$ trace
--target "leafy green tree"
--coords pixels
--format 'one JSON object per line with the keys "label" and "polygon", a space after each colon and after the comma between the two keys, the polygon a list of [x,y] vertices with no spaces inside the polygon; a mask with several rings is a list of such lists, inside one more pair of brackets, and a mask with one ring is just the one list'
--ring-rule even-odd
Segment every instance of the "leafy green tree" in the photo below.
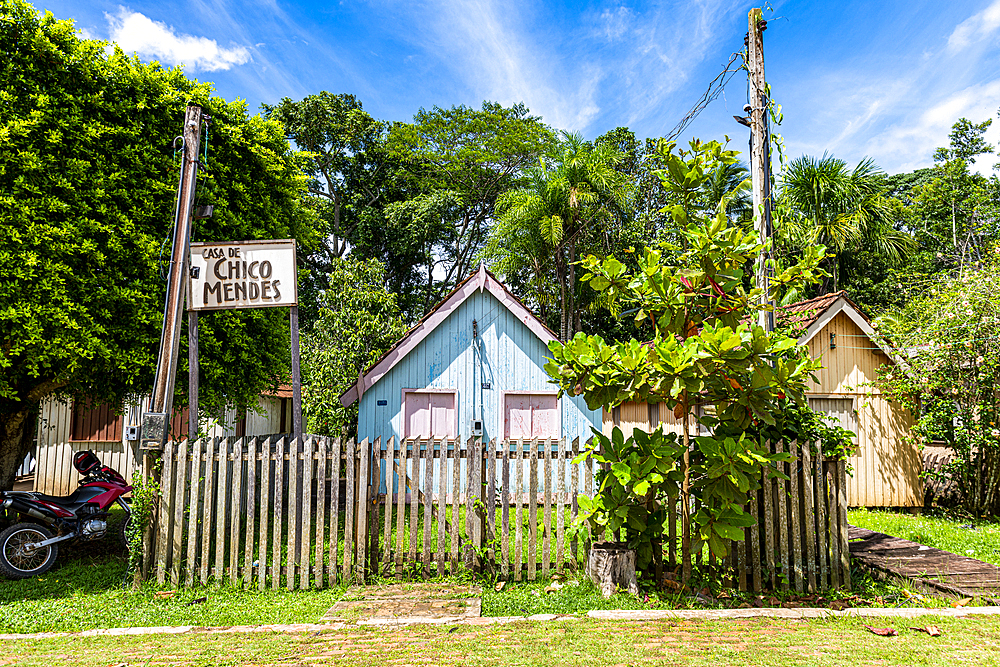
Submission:
{"label": "leafy green tree", "polygon": [[879,328],[895,346],[905,351],[906,367],[886,368],[879,377],[879,384],[919,416],[912,433],[919,445],[943,440],[957,455],[943,472],[956,483],[962,507],[974,517],[1000,516],[1000,417],[996,388],[1000,379],[1000,269],[995,262],[983,268],[971,270],[961,277],[940,276],[918,294],[912,295],[907,304],[879,319]]}
{"label": "leafy green tree", "polygon": [[[678,481],[681,494],[684,579],[691,574],[691,555],[706,542],[714,554],[726,556],[728,540],[743,538],[742,528],[753,522],[743,510],[749,492],[759,487],[760,474],[775,459],[758,440],[747,436],[758,422],[774,426],[788,399],[802,405],[808,376],[819,365],[789,337],[746,324],[767,306],[760,289],[745,287],[744,270],[765,248],[754,233],[729,224],[723,204],[712,217],[678,203],[670,210],[685,237],[683,247],[647,248],[633,272],[616,258],[584,257],[585,281],[621,310],[635,310],[635,323],[652,326],[653,337],[609,344],[599,336],[576,335],[571,341],[550,343],[553,358],[545,368],[563,392],[583,396],[590,408],[610,408],[627,401],[665,402],[685,425],[680,446],[660,432],[651,433],[652,442],[616,439],[610,473],[604,475],[598,496],[584,503],[586,516],[613,529],[626,526],[631,544],[653,559],[660,551],[647,543],[664,530],[657,509]],[[678,155],[672,142],[662,146],[664,186],[681,202],[694,202],[718,162],[736,162],[736,154],[713,142],[693,142],[691,154]],[[774,293],[823,276],[817,266],[826,253],[822,246],[811,249],[801,262],[774,276]],[[699,405],[715,406],[715,416],[696,418],[715,435],[695,438],[696,448],[690,449],[689,421]],[[693,518],[687,512],[692,495],[701,498],[701,508]],[[608,456],[591,448],[583,457]],[[673,463],[679,463],[682,476],[673,475]]]}
{"label": "leafy green tree", "polygon": [[564,133],[562,141],[539,166],[528,171],[529,186],[505,192],[497,202],[499,218],[484,253],[503,277],[527,269],[534,273],[529,284],[536,286],[536,300],[541,302],[551,298],[545,291],[544,272],[552,269],[557,290],[560,340],[566,340],[581,329],[582,312],[577,291],[576,268],[578,247],[586,247],[587,236],[616,211],[627,207],[629,188],[623,174],[616,169],[624,155],[607,145],[595,146],[584,141],[580,135]]}
{"label": "leafy green tree", "polygon": [[389,277],[397,289],[403,289],[415,258],[406,252],[407,237],[397,229],[384,233],[385,206],[407,197],[407,180],[398,161],[387,148],[388,124],[375,119],[363,109],[361,101],[351,94],[333,94],[323,91],[296,101],[284,97],[277,105],[263,105],[264,117],[281,123],[289,140],[305,152],[301,155],[303,169],[309,177],[308,194],[304,200],[322,222],[325,242],[303,260],[309,271],[303,315],[304,321],[310,321],[315,314],[317,294],[328,288],[325,281],[333,261],[352,250],[360,250],[363,256],[379,256],[390,265],[401,267],[403,277],[394,275]]}
{"label": "leafy green tree", "polygon": [[[116,50],[108,55],[102,42],[79,39],[71,22],[40,14],[23,0],[2,0],[0,19],[0,271],[0,488],[10,488],[18,464],[29,449],[38,402],[54,394],[120,405],[125,396],[150,391],[159,343],[164,293],[161,250],[171,232],[179,165],[171,143],[178,133],[188,100],[199,102],[212,117],[198,195],[200,203],[215,205],[215,217],[195,224],[194,239],[297,238],[303,254],[316,242],[311,216],[299,206],[305,180],[279,125],[247,114],[245,105],[212,97],[210,87],[187,80],[180,70],[144,64]],[[287,378],[289,359],[287,315],[282,309],[208,312],[200,320],[203,405],[219,410],[226,402],[242,407],[254,404],[261,391]],[[175,404],[184,402],[186,373],[180,373]]]}
{"label": "leafy green tree", "polygon": [[522,104],[506,107],[496,103],[484,102],[481,109],[459,106],[443,109],[419,110],[412,123],[399,123],[392,126],[390,140],[393,153],[402,163],[412,181],[413,192],[387,215],[394,229],[407,229],[412,235],[412,244],[421,248],[421,265],[401,306],[411,319],[417,319],[472,270],[495,217],[495,205],[501,193],[520,184],[524,173],[554,142],[553,132]]}
{"label": "leafy green tree", "polygon": [[377,260],[357,260],[349,257],[333,261],[327,279],[328,289],[321,295],[319,316],[303,337],[303,362],[306,373],[303,392],[303,404],[311,433],[335,436],[357,433],[358,402],[346,408],[340,403],[339,396],[358,380],[360,374],[383,354],[405,332],[395,294],[385,291],[384,265]]}
{"label": "leafy green tree", "polygon": [[803,156],[792,161],[782,176],[779,209],[785,214],[779,216],[778,235],[803,248],[821,243],[835,252],[828,263],[833,277],[828,291],[838,291],[839,264],[845,254],[870,247],[892,264],[900,264],[915,246],[909,235],[894,228],[891,205],[883,195],[884,175],[870,158],[864,159],[852,170],[840,159],[825,154],[822,158]]}

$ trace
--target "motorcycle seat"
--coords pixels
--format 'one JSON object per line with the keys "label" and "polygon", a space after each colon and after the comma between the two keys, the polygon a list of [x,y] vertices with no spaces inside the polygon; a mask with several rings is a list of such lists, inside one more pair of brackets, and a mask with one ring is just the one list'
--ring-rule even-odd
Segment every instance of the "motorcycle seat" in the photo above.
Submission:
{"label": "motorcycle seat", "polygon": [[87,498],[80,498],[78,493],[76,491],[68,496],[55,496],[39,493],[32,494],[35,498],[44,502],[48,502],[57,505],[75,513],[80,508],[91,501]]}

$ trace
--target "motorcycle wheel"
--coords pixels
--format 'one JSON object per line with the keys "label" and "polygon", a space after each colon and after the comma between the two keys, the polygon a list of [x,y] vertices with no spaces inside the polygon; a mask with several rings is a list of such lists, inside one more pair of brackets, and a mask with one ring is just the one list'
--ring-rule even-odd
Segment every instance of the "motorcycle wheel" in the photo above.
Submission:
{"label": "motorcycle wheel", "polygon": [[26,552],[23,546],[52,538],[52,533],[40,525],[32,523],[18,523],[0,532],[0,573],[10,579],[23,579],[44,574],[54,565],[58,552],[58,547],[55,543],[31,552]]}
{"label": "motorcycle wheel", "polygon": [[124,498],[120,498],[118,502],[126,512],[124,519],[119,524],[115,532],[117,540],[127,554],[129,553],[128,530],[132,518],[130,502]]}

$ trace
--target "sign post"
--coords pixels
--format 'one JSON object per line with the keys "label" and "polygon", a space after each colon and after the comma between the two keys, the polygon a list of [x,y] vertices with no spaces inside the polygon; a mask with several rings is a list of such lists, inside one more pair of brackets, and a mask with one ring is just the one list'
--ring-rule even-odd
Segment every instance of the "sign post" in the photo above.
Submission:
{"label": "sign post", "polygon": [[[293,439],[302,437],[300,358],[297,300],[296,243],[294,239],[279,240],[259,240],[232,242],[191,242],[190,247],[190,279],[188,284],[189,328],[194,322],[196,332],[198,311],[209,310],[279,307],[290,307],[290,313],[293,401],[292,409]],[[197,334],[188,337],[192,347],[188,352],[192,368],[197,368]],[[192,413],[196,412],[198,383],[195,377],[190,385]],[[197,429],[197,414],[192,414],[189,428]]]}

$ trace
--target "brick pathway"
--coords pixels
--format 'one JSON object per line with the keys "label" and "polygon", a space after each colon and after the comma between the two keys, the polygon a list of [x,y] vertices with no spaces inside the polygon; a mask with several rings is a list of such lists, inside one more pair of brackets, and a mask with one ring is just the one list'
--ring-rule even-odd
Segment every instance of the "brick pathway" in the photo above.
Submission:
{"label": "brick pathway", "polygon": [[382,586],[353,587],[347,590],[342,599],[333,606],[321,620],[354,622],[363,625],[437,623],[460,621],[479,617],[481,613],[480,587],[442,584],[400,583]]}

